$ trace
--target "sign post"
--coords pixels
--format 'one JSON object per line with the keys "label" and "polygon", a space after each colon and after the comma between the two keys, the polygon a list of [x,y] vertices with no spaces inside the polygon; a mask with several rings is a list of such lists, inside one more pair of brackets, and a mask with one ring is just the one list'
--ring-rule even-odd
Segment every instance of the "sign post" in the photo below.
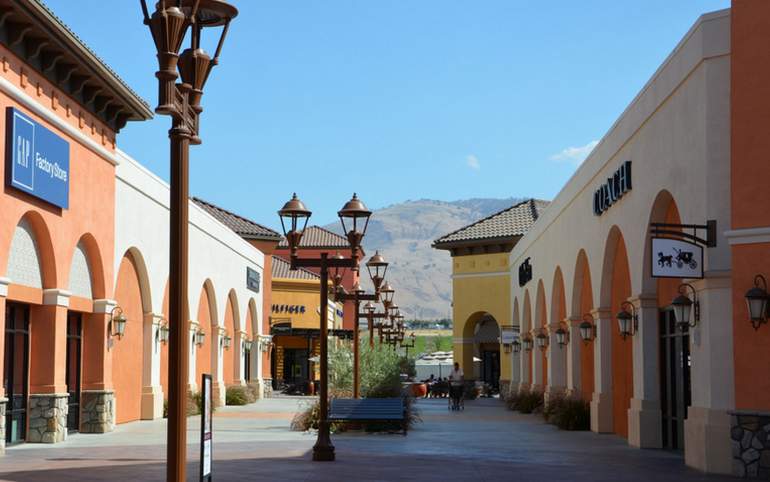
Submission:
{"label": "sign post", "polygon": [[201,425],[201,446],[200,469],[200,481],[212,481],[212,415],[213,411],[212,400],[212,379],[210,374],[202,374],[201,387],[202,402]]}

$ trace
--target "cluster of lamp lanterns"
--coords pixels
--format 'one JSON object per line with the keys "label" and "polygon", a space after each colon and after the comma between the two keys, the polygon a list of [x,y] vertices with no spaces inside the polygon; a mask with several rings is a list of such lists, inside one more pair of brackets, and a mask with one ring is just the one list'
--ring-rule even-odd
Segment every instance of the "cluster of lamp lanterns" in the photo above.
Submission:
{"label": "cluster of lamp lanterns", "polygon": [[[696,326],[700,319],[700,305],[697,297],[697,293],[693,286],[687,283],[682,283],[678,289],[679,294],[671,303],[674,313],[675,322],[680,331],[684,332]],[[618,331],[621,337],[625,341],[627,337],[637,334],[639,320],[636,307],[628,301],[623,301],[620,306],[620,310],[616,315],[618,326]],[[534,344],[543,351],[548,345],[548,337],[545,329],[541,328],[534,337],[527,333],[521,336],[521,341],[514,339],[513,346],[514,353],[522,350],[531,351]],[[755,281],[755,287],[746,294],[753,323],[754,315],[752,309],[752,302],[756,311],[766,313],[769,297],[765,289],[758,288],[758,281]],[[581,339],[587,343],[593,341],[597,336],[597,328],[592,314],[585,314],[582,321],[578,327]],[[559,349],[569,344],[569,331],[561,326],[554,333]],[[687,295],[688,290],[692,292],[692,299]]]}
{"label": "cluster of lamp lanterns", "polygon": [[[374,288],[374,299],[382,303],[383,311],[378,313],[376,305],[369,300],[363,307],[369,321],[369,328],[377,330],[380,341],[394,347],[414,347],[414,334],[411,335],[411,344],[404,343],[405,333],[404,316],[400,313],[399,308],[393,301],[395,290],[385,278],[389,264],[378,251],[364,263]],[[358,272],[359,253],[371,213],[354,193],[352,197],[338,213],[345,235],[351,247],[351,258],[355,264],[349,268]],[[289,246],[293,265],[297,257],[299,245],[311,213],[295,193],[278,213],[281,219],[283,232]],[[338,252],[329,259],[337,261],[329,271],[328,276],[331,281],[330,291],[336,302],[366,297],[365,289],[357,282],[353,285],[351,294],[341,285],[348,267],[343,264],[345,257]]]}
{"label": "cluster of lamp lanterns", "polygon": [[[128,320],[123,310],[120,306],[115,306],[111,312],[110,321],[111,326],[110,331],[111,335],[120,339],[124,336]],[[170,331],[168,321],[164,319],[159,323],[157,331],[157,340],[164,345],[168,343]],[[193,335],[193,343],[200,348],[205,342],[206,333],[202,329],[198,328]],[[232,338],[225,330],[220,338],[221,345],[225,350],[229,350],[232,345]],[[253,340],[244,339],[243,344],[245,350],[250,350],[253,345]]]}

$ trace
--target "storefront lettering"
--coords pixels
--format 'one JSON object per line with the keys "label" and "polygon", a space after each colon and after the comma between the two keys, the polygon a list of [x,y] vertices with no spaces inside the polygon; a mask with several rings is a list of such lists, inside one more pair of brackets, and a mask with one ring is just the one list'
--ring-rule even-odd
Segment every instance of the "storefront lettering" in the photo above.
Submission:
{"label": "storefront lettering", "polygon": [[8,184],[13,187],[61,208],[68,209],[70,155],[69,144],[66,140],[20,111],[12,107],[7,107],[7,143],[14,148],[8,150],[6,167],[9,166]]}
{"label": "storefront lettering", "polygon": [[271,308],[272,312],[277,313],[302,314],[306,313],[306,307],[303,305],[272,304]]}
{"label": "storefront lettering", "polygon": [[614,203],[618,202],[623,195],[632,189],[631,161],[629,160],[622,164],[620,168],[616,170],[612,177],[608,178],[606,183],[599,187],[595,192],[593,198],[593,208],[594,214],[598,216],[610,208]]}

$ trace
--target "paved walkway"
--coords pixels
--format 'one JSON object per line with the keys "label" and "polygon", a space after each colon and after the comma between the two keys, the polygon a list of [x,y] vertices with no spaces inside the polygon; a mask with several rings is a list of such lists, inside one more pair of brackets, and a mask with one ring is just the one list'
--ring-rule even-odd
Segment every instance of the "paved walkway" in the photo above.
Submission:
{"label": "paved walkway", "polygon": [[[288,431],[288,426],[294,412],[305,402],[295,399],[269,399],[250,406],[222,408],[215,415],[214,476],[217,481],[268,480],[313,481],[439,480],[476,481],[527,480],[612,481],[707,481],[734,480],[726,477],[707,476],[686,468],[680,455],[659,450],[639,450],[628,447],[625,441],[615,436],[580,432],[564,432],[542,422],[540,418],[506,411],[497,399],[467,402],[465,412],[448,413],[445,400],[420,400],[418,404],[424,421],[407,435],[347,433],[333,436],[338,461],[329,463],[311,462],[309,452],[315,440],[315,435]],[[26,444],[9,448],[5,457],[0,458],[0,480],[25,481],[64,481],[83,482],[109,480],[163,480],[165,475],[165,420],[122,424],[114,433],[99,435],[73,435],[67,442],[57,445]],[[189,444],[189,480],[197,480],[198,446]],[[195,416],[189,420],[188,442],[197,441],[200,419]]]}

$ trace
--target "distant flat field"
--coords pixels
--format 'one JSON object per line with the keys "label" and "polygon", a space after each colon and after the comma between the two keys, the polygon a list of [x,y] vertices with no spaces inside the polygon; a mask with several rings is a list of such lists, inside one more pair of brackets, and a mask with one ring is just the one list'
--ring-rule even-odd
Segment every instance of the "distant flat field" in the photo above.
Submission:
{"label": "distant flat field", "polygon": [[407,334],[414,332],[415,336],[452,336],[452,329],[419,329],[417,330],[407,330]]}

